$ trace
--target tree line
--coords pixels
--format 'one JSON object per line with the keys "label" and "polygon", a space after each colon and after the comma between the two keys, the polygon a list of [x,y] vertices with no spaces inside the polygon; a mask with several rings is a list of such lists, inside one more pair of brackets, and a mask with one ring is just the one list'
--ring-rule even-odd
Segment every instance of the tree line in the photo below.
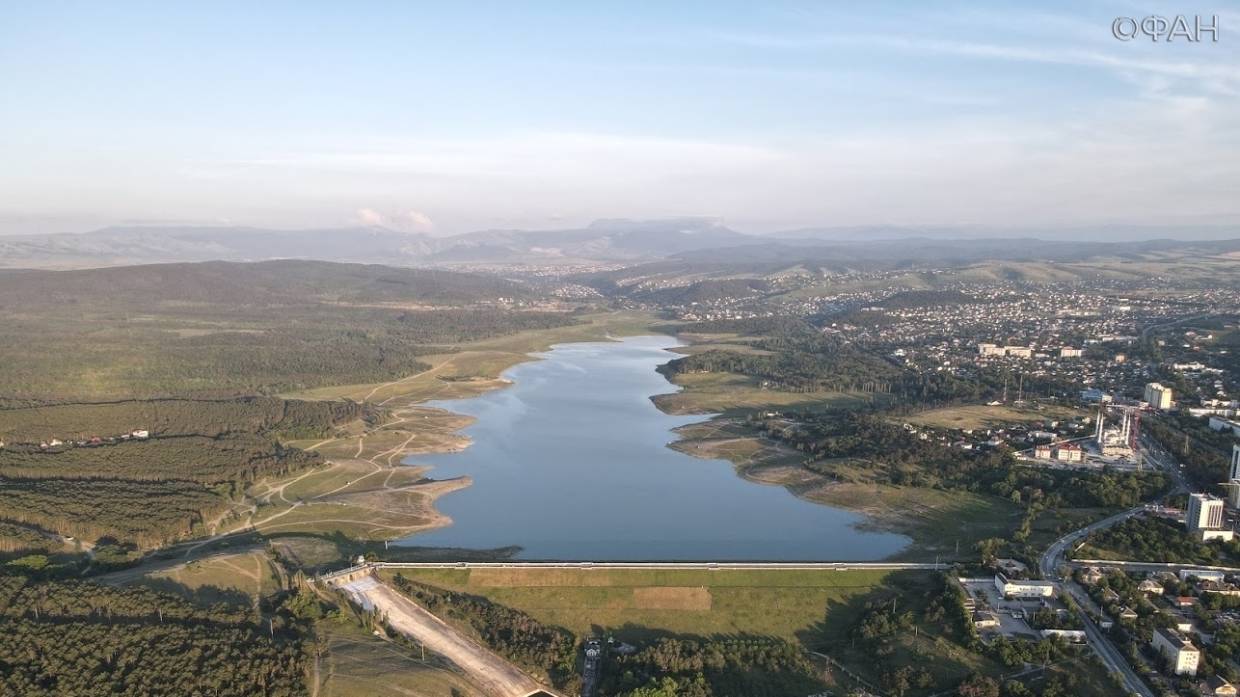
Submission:
{"label": "tree line", "polygon": [[180,598],[139,587],[118,588],[71,580],[36,581],[23,575],[0,575],[0,695],[31,697],[71,697],[106,694],[140,697],[182,697],[188,695],[223,697],[298,697],[306,695],[307,647],[303,632],[297,624],[281,620],[259,626],[250,612],[228,605],[197,607]]}

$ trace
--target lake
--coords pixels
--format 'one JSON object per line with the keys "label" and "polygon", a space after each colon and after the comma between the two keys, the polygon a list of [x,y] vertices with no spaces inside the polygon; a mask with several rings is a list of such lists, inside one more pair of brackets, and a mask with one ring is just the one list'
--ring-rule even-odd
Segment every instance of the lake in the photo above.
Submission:
{"label": "lake", "polygon": [[428,405],[477,417],[464,431],[474,442],[462,452],[412,456],[405,463],[433,466],[428,476],[440,480],[469,474],[474,485],[440,497],[436,506],[455,521],[450,526],[404,538],[399,544],[477,549],[521,546],[518,558],[530,560],[663,560],[862,561],[886,558],[908,545],[906,536],[857,529],[860,515],[800,500],[783,488],[745,481],[727,461],[698,459],[666,447],[678,437],[671,430],[708,417],[667,415],[656,408],[649,397],[678,390],[654,369],[677,355],[667,350],[679,344],[669,336],[644,336],[613,342],[563,344],[503,373],[514,385],[473,398],[433,402]]}

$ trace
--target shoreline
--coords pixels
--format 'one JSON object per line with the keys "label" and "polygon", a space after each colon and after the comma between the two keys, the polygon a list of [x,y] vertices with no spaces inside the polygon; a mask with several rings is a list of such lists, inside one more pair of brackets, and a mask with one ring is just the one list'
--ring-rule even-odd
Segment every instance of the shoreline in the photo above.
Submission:
{"label": "shoreline", "polygon": [[[396,469],[409,467],[423,470],[424,482],[414,487],[423,499],[429,522],[402,534],[384,538],[385,545],[451,525],[453,520],[436,505],[441,496],[470,487],[473,479],[467,475],[443,479],[433,478],[433,467],[413,462],[406,464],[404,460],[419,455],[437,455],[459,453],[470,447],[474,441],[463,432],[477,421],[476,417],[453,411],[440,404],[429,406],[431,402],[440,403],[475,398],[514,386],[516,382],[507,374],[521,365],[546,359],[546,354],[560,345],[616,342],[639,336],[671,336],[652,327],[633,333],[611,330],[605,322],[587,324],[577,329],[600,328],[603,334],[574,337],[549,338],[547,342],[539,342],[531,351],[504,351],[502,368],[493,376],[469,376],[465,379],[444,381],[462,393],[446,397],[436,394],[396,394],[371,403],[387,409],[395,419],[377,428],[368,435],[379,432],[389,425],[403,423],[420,412],[435,414],[454,425],[440,436],[447,435],[449,445],[441,443],[424,449],[419,447],[415,438],[413,447],[403,447],[393,456],[397,459]],[[439,369],[452,362],[454,356],[469,354],[469,350],[447,356],[438,366],[370,389],[371,394],[383,387],[392,387],[421,376],[435,374]],[[392,545],[406,549],[418,548],[413,539],[409,544]],[[434,486],[447,482],[463,482],[452,487]],[[482,553],[499,550],[476,550]]]}
{"label": "shoreline", "polygon": [[[673,429],[679,438],[666,446],[672,449],[698,459],[707,460],[717,460],[728,463],[738,477],[752,484],[780,487],[796,498],[809,503],[845,511],[856,514],[860,519],[850,526],[861,532],[882,533],[899,535],[907,539],[905,546],[881,561],[892,561],[901,559],[919,541],[909,532],[914,525],[901,516],[883,516],[868,509],[820,500],[808,495],[809,491],[820,491],[841,487],[843,483],[804,470],[792,464],[774,465],[765,468],[758,463],[732,459],[724,455],[700,451],[709,440],[684,435],[684,430],[724,423],[728,417],[716,414],[702,421]],[[762,470],[787,470],[788,476],[762,476]],[[780,446],[762,443],[762,447],[775,451]],[[753,441],[761,443],[762,439],[752,436]]]}
{"label": "shoreline", "polygon": [[[804,502],[849,513],[857,518],[848,525],[858,533],[872,533],[897,535],[901,538],[899,549],[881,558],[882,561],[903,559],[917,542],[916,536],[909,534],[908,526],[874,515],[872,511],[862,510],[809,496],[792,482],[779,478],[764,477],[753,468],[741,465],[724,456],[694,452],[693,448],[685,446],[691,442],[684,430],[711,425],[727,417],[716,413],[689,414],[677,413],[661,407],[659,398],[684,392],[687,388],[675,383],[660,371],[665,388],[645,397],[664,416],[700,416],[702,420],[668,429],[674,439],[664,446],[699,459],[722,460],[733,465],[733,474],[751,485],[778,486]],[[463,431],[478,421],[474,416],[452,411],[449,402],[459,399],[472,399],[488,394],[494,390],[512,386],[519,382],[511,376],[511,371],[529,362],[547,359],[549,353],[559,347],[587,343],[601,343],[629,338],[609,336],[601,341],[570,341],[554,343],[545,350],[528,354],[525,360],[517,361],[504,369],[500,376],[491,380],[488,388],[467,396],[450,400],[430,399],[417,402],[418,408],[435,410],[455,416],[463,421],[455,432],[456,437],[466,442],[462,447],[422,452],[426,454],[442,454],[462,451],[473,443]],[[417,547],[417,533],[433,531],[451,523],[451,517],[435,506],[437,524],[425,526],[398,544],[403,548]],[[659,367],[677,358],[677,352],[691,345],[678,335],[662,332],[651,332],[629,336],[669,336],[676,344],[662,349],[668,353],[667,360],[660,362]],[[416,456],[406,455],[410,466],[418,466]],[[427,478],[433,481],[447,481],[433,479],[433,468]],[[432,502],[436,501],[443,491],[437,493]]]}
{"label": "shoreline", "polygon": [[[625,339],[643,336],[673,336],[657,332],[617,336],[609,334],[601,339],[557,342],[541,350],[527,353],[523,360],[519,360],[504,368],[498,376],[480,382],[493,383],[473,394],[447,400],[425,398],[411,402],[404,408],[433,410],[463,421],[452,434],[463,443],[457,447],[422,451],[407,450],[401,453],[399,466],[423,468],[433,473],[433,466],[414,463],[405,464],[404,460],[416,454],[436,455],[460,453],[471,446],[474,441],[462,432],[478,421],[476,417],[453,411],[443,406],[429,406],[429,402],[444,402],[478,398],[496,391],[510,388],[516,385],[516,381],[508,376],[509,372],[525,364],[546,360],[549,353],[559,346],[579,344],[620,342]],[[453,522],[452,518],[437,508],[436,503],[442,495],[467,488],[473,481],[469,474],[456,477],[440,480],[427,476],[428,483],[438,483],[468,479],[467,484],[441,491],[435,491],[428,496],[427,503],[434,522],[402,536],[388,540],[392,542],[445,527]],[[398,544],[403,548],[418,548],[413,544]]]}

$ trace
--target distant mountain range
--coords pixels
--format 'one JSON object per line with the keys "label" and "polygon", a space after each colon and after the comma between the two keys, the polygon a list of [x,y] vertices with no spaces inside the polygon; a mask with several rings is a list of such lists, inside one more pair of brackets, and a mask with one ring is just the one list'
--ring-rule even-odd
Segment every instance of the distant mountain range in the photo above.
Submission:
{"label": "distant mountain range", "polygon": [[[175,262],[305,259],[407,266],[512,263],[642,262],[669,259],[703,262],[756,262],[783,263],[803,259],[847,266],[895,257],[910,262],[964,262],[987,258],[1073,259],[1091,255],[1157,251],[1185,245],[1184,241],[1156,240],[1136,243],[1115,241],[1193,235],[1205,241],[1240,237],[1240,229],[1217,226],[1194,228],[1130,227],[1080,228],[1063,240],[1039,241],[1030,230],[1021,230],[1028,239],[1015,239],[981,228],[883,226],[805,229],[760,236],[737,232],[712,219],[687,218],[651,221],[599,220],[583,228],[544,231],[488,230],[446,237],[401,232],[379,227],[296,230],[281,230],[241,227],[112,227],[86,233],[0,237],[0,268],[75,268]],[[1063,231],[1047,231],[1046,237],[1063,237]]]}
{"label": "distant mountain range", "polygon": [[445,237],[405,233],[379,227],[297,230],[280,230],[240,227],[110,227],[89,233],[0,237],[0,266],[38,268],[100,266],[217,260],[228,261],[260,261],[276,259],[307,259],[384,264],[396,266],[463,263],[530,262],[635,261],[657,259],[681,252],[755,243],[755,238],[729,229],[713,221],[699,218],[651,221],[600,220],[584,228],[546,231],[490,230]]}

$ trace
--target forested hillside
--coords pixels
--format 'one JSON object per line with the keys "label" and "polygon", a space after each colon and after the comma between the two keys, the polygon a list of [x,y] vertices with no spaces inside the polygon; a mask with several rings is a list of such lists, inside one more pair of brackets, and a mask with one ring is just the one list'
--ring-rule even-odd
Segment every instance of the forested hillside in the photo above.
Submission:
{"label": "forested hillside", "polygon": [[843,391],[857,390],[890,392],[902,376],[902,371],[883,360],[820,333],[807,323],[795,320],[753,320],[727,323],[714,322],[686,325],[685,329],[708,332],[744,327],[759,338],[751,343],[753,347],[768,352],[763,354],[713,350],[673,360],[660,369],[670,377],[680,373],[705,372],[723,372],[743,374],[762,379],[771,386],[790,391],[836,390]]}
{"label": "forested hillside", "polygon": [[322,386],[387,381],[426,369],[418,356],[443,351],[456,344],[526,330],[573,324],[570,314],[518,309],[513,304],[530,303],[535,294],[525,286],[496,277],[438,271],[316,262],[285,261],[244,264],[218,262],[114,268],[59,272],[15,272],[0,275],[0,356],[0,398],[101,401],[128,398],[270,394]]}
{"label": "forested hillside", "polygon": [[286,617],[276,617],[259,627],[251,611],[223,605],[200,608],[177,597],[135,587],[119,589],[78,581],[36,581],[23,576],[0,576],[0,685],[0,697],[59,697],[97,695],[124,695],[131,697],[210,695],[217,697],[291,697],[307,694],[305,682],[307,658],[301,631]]}
{"label": "forested hillside", "polygon": [[23,312],[67,304],[80,307],[150,307],[169,304],[301,305],[317,302],[365,303],[414,303],[428,305],[458,305],[533,297],[533,293],[525,286],[494,276],[427,269],[415,269],[315,261],[283,260],[253,263],[215,262],[147,265],[64,271],[38,271],[0,275],[0,311]]}
{"label": "forested hillside", "polygon": [[289,400],[271,397],[242,397],[233,399],[161,399],[82,403],[0,402],[0,441],[11,443],[36,443],[49,439],[71,440],[128,433],[136,429],[147,430],[152,437],[198,435],[212,438],[234,432],[271,432],[300,437],[321,435],[340,423],[363,417],[369,410],[364,405],[348,401],[317,401]]}

